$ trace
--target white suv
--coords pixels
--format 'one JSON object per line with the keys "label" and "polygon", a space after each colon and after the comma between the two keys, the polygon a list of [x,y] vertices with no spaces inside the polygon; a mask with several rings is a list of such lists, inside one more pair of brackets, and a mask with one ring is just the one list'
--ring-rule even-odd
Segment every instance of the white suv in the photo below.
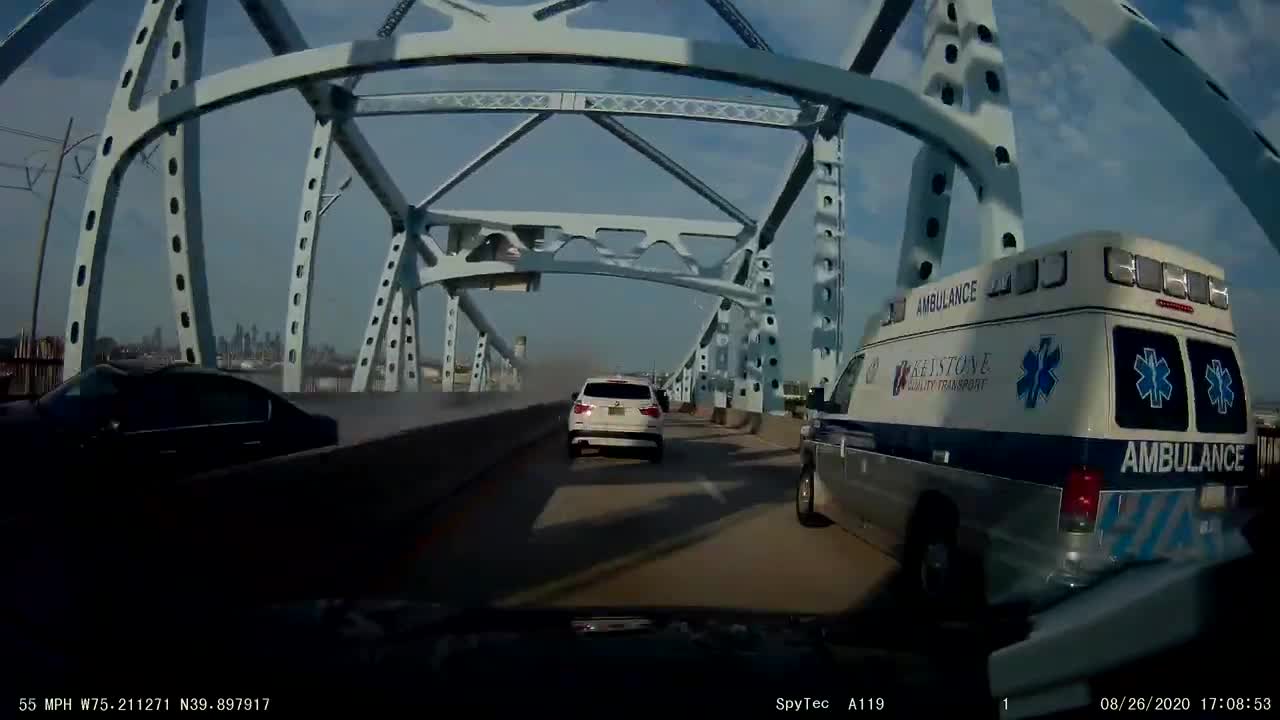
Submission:
{"label": "white suv", "polygon": [[588,378],[580,391],[573,394],[574,405],[568,419],[568,452],[570,459],[577,458],[583,446],[636,447],[650,449],[650,462],[661,463],[663,455],[663,413],[656,391],[647,379],[633,377],[611,376]]}

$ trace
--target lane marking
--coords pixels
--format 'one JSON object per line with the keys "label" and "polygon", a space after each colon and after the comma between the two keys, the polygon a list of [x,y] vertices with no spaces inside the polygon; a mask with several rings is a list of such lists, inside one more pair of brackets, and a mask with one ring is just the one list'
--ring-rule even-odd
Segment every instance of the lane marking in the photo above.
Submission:
{"label": "lane marking", "polygon": [[772,511],[776,505],[772,503],[763,503],[730,513],[710,522],[673,536],[649,546],[597,564],[582,571],[508,594],[493,604],[502,607],[550,604],[575,592],[604,583],[627,572],[660,560],[705,541],[733,527]]}
{"label": "lane marking", "polygon": [[704,491],[722,505],[726,503],[726,499],[722,493],[709,479],[705,474],[698,474],[696,478],[699,484]]}

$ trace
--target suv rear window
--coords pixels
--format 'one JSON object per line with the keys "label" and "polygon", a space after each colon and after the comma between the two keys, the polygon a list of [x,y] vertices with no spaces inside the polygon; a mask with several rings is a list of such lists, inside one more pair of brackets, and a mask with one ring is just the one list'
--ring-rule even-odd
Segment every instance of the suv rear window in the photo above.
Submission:
{"label": "suv rear window", "polygon": [[1177,338],[1169,334],[1126,327],[1116,327],[1113,331],[1115,414],[1116,425],[1126,428],[1179,431],[1186,431],[1188,424],[1188,407],[1185,372],[1180,346]]}
{"label": "suv rear window", "polygon": [[1247,432],[1246,395],[1238,363],[1232,349],[1226,346],[1197,340],[1187,339],[1187,346],[1195,403],[1196,428],[1199,432],[1240,434]]}
{"label": "suv rear window", "polygon": [[581,395],[596,398],[635,400],[648,400],[653,398],[649,386],[630,383],[587,383]]}

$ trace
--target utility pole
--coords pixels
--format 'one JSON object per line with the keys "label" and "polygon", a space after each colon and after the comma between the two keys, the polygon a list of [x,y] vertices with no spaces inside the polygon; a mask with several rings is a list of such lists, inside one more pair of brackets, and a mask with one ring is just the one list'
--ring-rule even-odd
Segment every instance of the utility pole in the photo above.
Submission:
{"label": "utility pole", "polygon": [[48,237],[61,170],[74,120],[73,116],[68,121],[67,127],[59,149],[55,171],[42,225],[37,252],[34,287],[31,314],[30,330],[33,355],[35,350],[35,344],[38,340],[37,323],[43,268],[45,257]]}

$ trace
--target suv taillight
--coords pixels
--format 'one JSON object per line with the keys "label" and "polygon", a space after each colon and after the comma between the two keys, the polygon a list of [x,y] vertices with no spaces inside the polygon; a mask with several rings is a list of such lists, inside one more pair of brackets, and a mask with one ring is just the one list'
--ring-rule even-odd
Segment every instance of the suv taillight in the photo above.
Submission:
{"label": "suv taillight", "polygon": [[645,416],[657,418],[661,416],[661,408],[657,405],[651,405],[640,409],[640,413]]}
{"label": "suv taillight", "polygon": [[1093,531],[1097,517],[1102,478],[1101,473],[1095,469],[1084,467],[1078,467],[1070,470],[1062,491],[1059,522],[1059,531],[1070,532],[1089,532]]}
{"label": "suv taillight", "polygon": [[579,403],[575,403],[573,409],[573,414],[580,414],[589,413],[593,406],[589,404]]}

